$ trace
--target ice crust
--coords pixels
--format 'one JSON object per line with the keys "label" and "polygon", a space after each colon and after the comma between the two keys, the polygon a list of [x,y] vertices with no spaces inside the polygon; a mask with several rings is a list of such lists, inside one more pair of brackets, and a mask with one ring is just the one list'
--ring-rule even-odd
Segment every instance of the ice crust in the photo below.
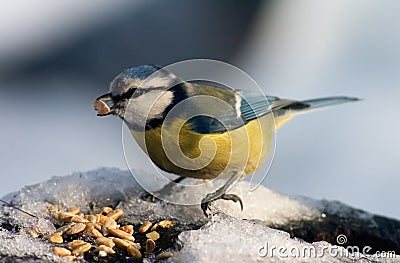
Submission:
{"label": "ice crust", "polygon": [[[0,261],[18,261],[25,262],[32,260],[47,262],[62,262],[61,258],[55,257],[51,251],[52,245],[43,239],[30,237],[25,230],[33,226],[40,229],[41,233],[52,233],[54,229],[48,209],[52,205],[57,204],[65,207],[78,206],[86,213],[91,209],[106,206],[117,206],[125,211],[123,220],[131,224],[141,223],[145,220],[155,221],[168,218],[190,226],[202,227],[197,230],[184,231],[179,234],[178,242],[181,250],[174,252],[174,256],[167,261],[172,262],[318,262],[353,262],[349,255],[341,255],[333,257],[326,253],[321,257],[307,258],[270,256],[262,257],[258,255],[258,249],[268,241],[268,246],[282,246],[301,249],[305,247],[315,247],[317,253],[324,247],[333,247],[333,245],[323,242],[309,243],[290,237],[288,233],[267,227],[266,224],[278,225],[297,220],[316,220],[322,216],[322,209],[346,213],[347,208],[336,202],[318,201],[306,198],[298,198],[281,195],[261,186],[254,192],[249,192],[249,183],[244,181],[238,183],[230,192],[240,195],[245,206],[242,213],[237,202],[217,201],[213,207],[214,216],[210,219],[206,218],[198,205],[187,206],[161,202],[152,203],[142,200],[143,191],[133,179],[130,172],[112,168],[102,168],[93,171],[77,173],[68,176],[54,177],[43,183],[25,187],[10,198],[12,204],[39,217],[34,218],[15,209],[5,206],[0,207],[0,224],[12,229],[0,228]],[[178,187],[172,194],[177,203],[187,197],[180,195]],[[203,195],[209,194],[209,189],[205,184]],[[369,216],[365,213],[359,216]]]}
{"label": "ice crust", "polygon": [[[169,262],[221,262],[221,258],[225,262],[305,262],[353,262],[349,257],[333,257],[326,253],[322,253],[322,247],[331,247],[333,246],[325,242],[319,242],[311,244],[298,240],[290,238],[288,233],[270,228],[259,222],[245,221],[222,214],[219,216],[214,216],[213,220],[199,230],[183,232],[179,237],[180,241],[184,244],[183,249]],[[283,245],[288,251],[279,255],[276,249],[271,251],[272,246],[278,248]],[[311,247],[315,248],[315,254],[308,254],[307,249]],[[344,248],[337,247],[338,252],[344,253]],[[269,253],[265,252],[269,249]]]}

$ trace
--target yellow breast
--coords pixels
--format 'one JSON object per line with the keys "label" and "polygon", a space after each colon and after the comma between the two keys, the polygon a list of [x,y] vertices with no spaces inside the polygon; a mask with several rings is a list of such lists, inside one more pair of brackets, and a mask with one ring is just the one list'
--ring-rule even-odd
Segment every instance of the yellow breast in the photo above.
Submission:
{"label": "yellow breast", "polygon": [[[274,123],[270,115],[266,115],[258,120],[253,120],[240,128],[231,131],[218,134],[200,134],[192,131],[187,123],[185,124],[179,121],[175,122],[169,127],[158,128],[146,131],[145,133],[132,131],[131,133],[140,146],[157,166],[163,170],[185,177],[191,177],[201,179],[211,179],[221,176],[231,176],[233,172],[238,172],[244,175],[254,172],[265,160],[271,149],[271,143],[275,129]],[[176,153],[177,149],[182,152]]]}

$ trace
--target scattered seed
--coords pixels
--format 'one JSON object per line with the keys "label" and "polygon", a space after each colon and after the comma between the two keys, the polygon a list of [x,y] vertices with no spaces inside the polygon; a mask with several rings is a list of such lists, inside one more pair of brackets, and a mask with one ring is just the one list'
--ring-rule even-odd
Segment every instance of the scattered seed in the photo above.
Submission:
{"label": "scattered seed", "polygon": [[162,260],[167,259],[171,257],[172,257],[173,254],[170,252],[163,252],[159,254],[156,256],[157,261],[158,260]]}
{"label": "scattered seed", "polygon": [[73,248],[72,255],[74,255],[82,254],[90,250],[91,248],[91,244],[84,242],[84,243],[78,246],[74,249]]}
{"label": "scattered seed", "polygon": [[87,243],[82,240],[74,240],[72,241],[67,244],[67,248],[70,248],[68,249],[73,250],[79,246],[85,243]]}
{"label": "scattered seed", "polygon": [[140,243],[136,243],[130,240],[122,239],[114,237],[110,238],[113,240],[117,247],[124,249],[127,249],[128,246],[133,246],[140,250],[141,248],[141,247]]}
{"label": "scattered seed", "polygon": [[58,214],[58,217],[59,221],[64,222],[71,222],[71,219],[75,216],[76,216],[75,214],[68,212],[62,212]]}
{"label": "scattered seed", "polygon": [[71,223],[68,224],[63,226],[57,229],[56,228],[55,234],[59,234],[61,235],[65,233],[73,224]]}
{"label": "scattered seed", "polygon": [[141,247],[140,243],[135,243],[131,241],[127,241],[131,243],[129,244],[135,247],[139,250],[141,249]]}
{"label": "scattered seed", "polygon": [[112,238],[112,239],[116,246],[122,249],[127,249],[131,244],[126,240],[118,238]]}
{"label": "scattered seed", "polygon": [[85,231],[92,231],[90,230],[95,229],[95,223],[94,223],[88,222],[90,223],[86,223]]}
{"label": "scattered seed", "polygon": [[53,247],[53,252],[57,255],[63,257],[71,255],[71,251],[65,248],[61,247]]}
{"label": "scattered seed", "polygon": [[49,236],[48,240],[53,243],[63,243],[63,239],[61,235],[57,233],[55,234],[54,234],[50,236]]}
{"label": "scattered seed", "polygon": [[125,232],[121,230],[117,229],[109,229],[109,234],[115,237],[127,240],[135,241],[134,240],[133,236],[132,236]]}
{"label": "scattered seed", "polygon": [[76,215],[79,215],[80,213],[80,208],[75,206],[73,207],[71,207],[66,211],[72,213]]}
{"label": "scattered seed", "polygon": [[154,241],[151,239],[147,239],[146,242],[146,252],[144,253],[148,254],[152,253],[154,250],[156,245]]}
{"label": "scattered seed", "polygon": [[103,235],[108,235],[108,229],[115,229],[117,228],[117,224],[115,220],[111,218],[108,218],[104,223],[102,227],[102,231]]}
{"label": "scattered seed", "polygon": [[95,228],[93,228],[90,232],[92,235],[93,236],[97,238],[102,237],[103,237],[102,233],[98,230]]}
{"label": "scattered seed", "polygon": [[158,240],[160,237],[159,233],[155,231],[153,231],[151,232],[146,234],[146,236],[148,239],[152,239],[154,241]]}
{"label": "scattered seed", "polygon": [[100,213],[98,219],[97,217],[98,221],[97,222],[101,224],[104,224],[108,219],[108,217],[101,214]]}
{"label": "scattered seed", "polygon": [[99,251],[98,252],[98,256],[101,257],[106,257],[108,255],[107,252],[106,252],[102,250],[101,250]]}
{"label": "scattered seed", "polygon": [[103,251],[107,253],[108,254],[115,254],[116,252],[111,248],[105,245],[99,245],[95,250],[95,252]]}
{"label": "scattered seed", "polygon": [[133,229],[133,225],[125,225],[127,226],[123,226],[119,228],[121,230],[131,235],[132,235],[134,231]]}
{"label": "scattered seed", "polygon": [[133,236],[121,230],[117,229],[108,229],[109,233],[114,236],[117,237],[124,239],[133,241],[135,240]]}
{"label": "scattered seed", "polygon": [[69,235],[73,235],[81,232],[85,230],[86,226],[86,224],[82,223],[77,223],[75,224],[65,232],[65,233]]}
{"label": "scattered seed", "polygon": [[101,214],[105,216],[106,216],[112,211],[114,210],[110,207],[103,207],[102,209],[101,207],[100,214]]}
{"label": "scattered seed", "polygon": [[110,112],[110,108],[108,106],[104,101],[100,100],[96,100],[93,105],[95,112],[96,110],[99,115],[104,115]]}
{"label": "scattered seed", "polygon": [[89,221],[83,217],[78,215],[76,215],[71,218],[71,222],[78,223],[88,223]]}
{"label": "scattered seed", "polygon": [[113,220],[117,220],[123,215],[123,211],[121,209],[118,209],[114,210],[107,214],[109,215],[106,215],[110,218],[115,219]]}
{"label": "scattered seed", "polygon": [[139,250],[135,247],[131,245],[131,247],[130,245],[127,249],[127,252],[130,257],[134,257],[135,258],[140,259],[142,256]]}
{"label": "scattered seed", "polygon": [[96,223],[96,216],[94,215],[85,215],[84,218],[88,220],[88,221],[92,223]]}
{"label": "scattered seed", "polygon": [[108,218],[104,223],[104,225],[102,226],[109,228],[115,228],[113,229],[117,228],[117,224],[115,220],[112,218]]}
{"label": "scattered seed", "polygon": [[152,231],[156,230],[158,226],[162,227],[163,228],[171,228],[169,227],[173,226],[173,222],[170,220],[163,220],[159,222],[154,225],[151,229],[151,231]]}
{"label": "scattered seed", "polygon": [[[95,252],[98,252],[98,257],[106,257],[107,255],[116,253],[113,248],[116,246],[121,249],[126,250],[129,256],[139,259],[142,258],[140,243],[135,243],[135,238],[133,237],[134,229],[133,225],[120,226],[116,221],[125,213],[120,209],[113,210],[111,207],[103,207],[98,214],[94,214],[86,215],[80,211],[79,207],[69,207],[66,212],[60,212],[60,206],[51,206],[48,210],[52,212],[53,217],[58,220],[61,226],[52,235],[46,237],[50,242],[57,243],[63,243],[63,234],[70,235],[74,235],[86,231],[80,238],[95,237]],[[145,254],[153,254],[156,247],[155,241],[160,238],[160,234],[156,231],[158,227],[167,228],[171,227],[174,223],[170,220],[162,220],[153,225],[150,221],[143,222],[139,229],[139,233],[147,233],[151,228],[151,232],[146,234],[147,239],[145,243]],[[81,255],[88,251],[92,248],[92,244],[81,240],[73,240],[66,245],[68,249],[61,247],[53,247],[54,253],[66,259],[75,260],[77,259],[76,255]],[[172,256],[172,252],[164,252],[156,256],[157,260],[166,259]],[[40,233],[33,232],[33,228],[26,231],[35,237],[39,237]],[[108,237],[104,236],[111,235]]]}
{"label": "scattered seed", "polygon": [[112,248],[116,245],[115,244],[112,239],[104,237],[100,237],[96,239],[95,243],[98,245],[105,245],[111,248]]}
{"label": "scattered seed", "polygon": [[152,225],[153,224],[149,221],[145,221],[141,226],[139,229],[139,233],[143,233],[147,232]]}
{"label": "scattered seed", "polygon": [[102,229],[102,225],[99,223],[95,223],[95,228],[100,231]]}

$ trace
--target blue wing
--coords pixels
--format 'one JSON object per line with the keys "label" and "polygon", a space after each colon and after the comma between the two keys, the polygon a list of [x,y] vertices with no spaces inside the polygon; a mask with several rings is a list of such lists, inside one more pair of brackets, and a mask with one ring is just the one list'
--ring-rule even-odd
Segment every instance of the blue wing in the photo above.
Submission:
{"label": "blue wing", "polygon": [[[214,118],[206,116],[197,116],[189,120],[188,122],[193,130],[199,133],[204,134],[222,133],[228,130],[232,130],[240,127],[252,120],[269,113],[273,110],[288,105],[294,101],[282,100],[276,97],[268,96],[267,97],[258,95],[248,94],[243,95],[238,91],[233,90],[221,84],[202,80],[193,80],[188,82],[192,84],[190,92],[190,96],[201,95],[211,95],[223,100],[236,109],[238,111],[232,112],[217,112],[216,114],[224,123],[220,122]],[[209,108],[209,105],[204,106]],[[237,104],[240,107],[237,109]]]}
{"label": "blue wing", "polygon": [[275,117],[279,117],[289,113],[296,114],[306,112],[324,107],[357,100],[357,98],[343,97],[345,96],[313,99],[311,100],[299,101],[284,99],[272,96],[261,96],[257,94],[247,94],[236,91],[217,83],[201,80],[194,80],[189,82],[192,84],[192,89],[189,93],[190,96],[201,95],[211,95],[223,100],[234,107],[238,104],[240,105],[239,112],[235,113],[221,112],[216,113],[224,123],[223,124],[214,118],[205,116],[196,116],[188,121],[191,125],[193,130],[202,134],[206,134],[221,133],[238,128],[249,122],[266,114],[273,113]]}

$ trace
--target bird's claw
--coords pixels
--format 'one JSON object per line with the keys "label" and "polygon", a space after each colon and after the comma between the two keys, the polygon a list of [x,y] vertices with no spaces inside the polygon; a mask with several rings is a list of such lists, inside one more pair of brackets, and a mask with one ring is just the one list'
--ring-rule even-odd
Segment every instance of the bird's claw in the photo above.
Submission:
{"label": "bird's claw", "polygon": [[234,194],[223,194],[215,197],[216,193],[210,193],[203,199],[201,204],[201,208],[205,216],[208,217],[207,210],[210,210],[210,207],[212,203],[219,199],[237,202],[241,203],[240,204],[242,212],[243,210],[243,203],[240,197]]}
{"label": "bird's claw", "polygon": [[157,201],[159,199],[156,196],[151,193],[147,192],[145,192],[140,196],[140,200],[141,199],[144,201],[152,202],[153,203]]}

